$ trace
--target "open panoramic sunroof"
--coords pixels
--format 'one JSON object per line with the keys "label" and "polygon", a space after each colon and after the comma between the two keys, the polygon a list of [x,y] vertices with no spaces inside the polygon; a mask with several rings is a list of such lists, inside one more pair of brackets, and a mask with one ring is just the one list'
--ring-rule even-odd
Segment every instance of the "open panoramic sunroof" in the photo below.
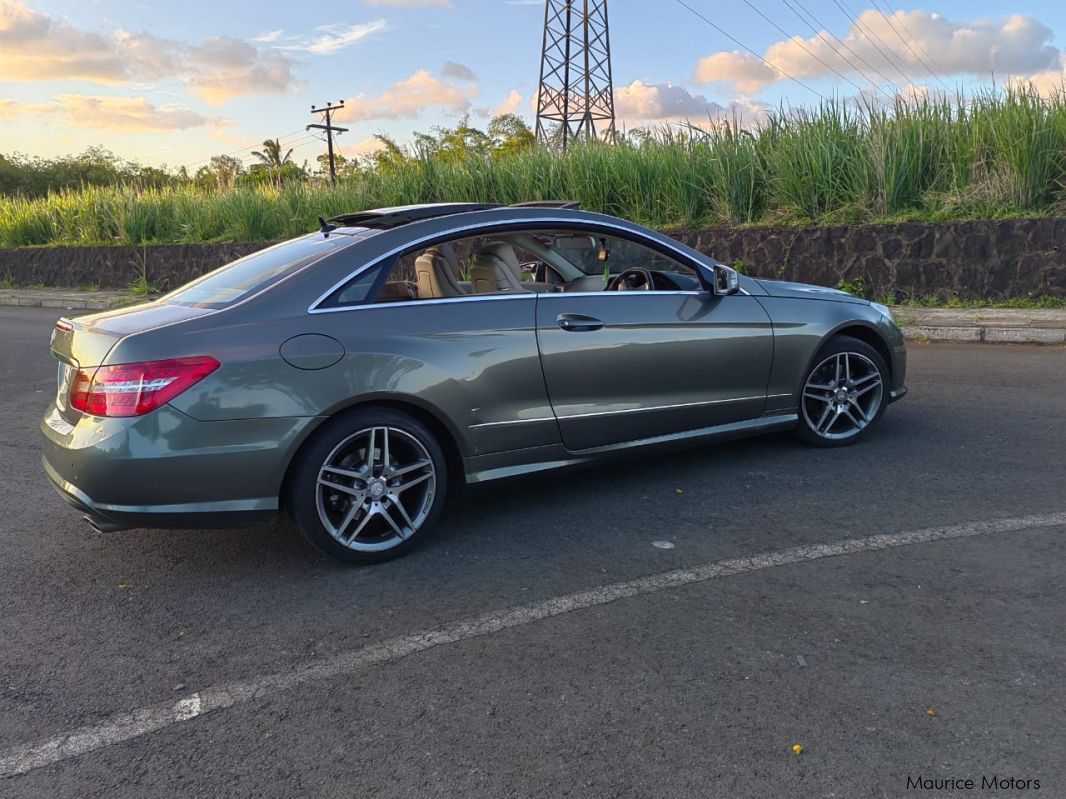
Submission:
{"label": "open panoramic sunroof", "polygon": [[[381,229],[392,228],[424,220],[462,213],[503,208],[498,204],[464,203],[442,203],[404,206],[369,210],[355,213],[338,215],[326,220],[332,227],[363,227]],[[535,208],[576,209],[580,207],[580,203],[569,201],[534,201],[515,204],[508,207],[519,208]]]}

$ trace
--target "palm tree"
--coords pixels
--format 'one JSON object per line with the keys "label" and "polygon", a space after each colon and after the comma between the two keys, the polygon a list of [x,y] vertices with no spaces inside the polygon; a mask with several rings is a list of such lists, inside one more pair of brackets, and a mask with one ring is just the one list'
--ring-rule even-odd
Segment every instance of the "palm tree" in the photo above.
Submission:
{"label": "palm tree", "polygon": [[263,141],[263,149],[259,151],[252,151],[251,155],[259,160],[258,166],[274,171],[276,183],[280,187],[283,168],[288,165],[292,164],[291,157],[293,150],[289,149],[282,157],[280,141],[276,139],[268,139]]}

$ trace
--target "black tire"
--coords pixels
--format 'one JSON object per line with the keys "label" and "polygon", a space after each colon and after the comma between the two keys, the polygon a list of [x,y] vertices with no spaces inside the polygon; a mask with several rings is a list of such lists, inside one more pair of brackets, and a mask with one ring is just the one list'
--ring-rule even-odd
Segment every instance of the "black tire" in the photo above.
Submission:
{"label": "black tire", "polygon": [[[849,336],[839,335],[828,341],[819,351],[809,366],[798,390],[799,424],[796,429],[796,436],[806,444],[818,447],[836,447],[850,445],[866,436],[881,418],[887,405],[890,377],[889,369],[882,356],[869,344]],[[866,380],[854,386],[847,385],[852,381],[836,381],[837,369],[842,362],[848,372],[862,373],[855,380]],[[846,410],[838,413],[837,409],[842,407]],[[869,387],[876,382],[876,388]]]}
{"label": "black tire", "polygon": [[[316,431],[297,456],[286,493],[286,510],[296,527],[309,542],[326,554],[350,563],[368,564],[386,561],[403,555],[428,537],[446,499],[448,480],[446,457],[434,435],[418,420],[402,412],[381,408],[364,408],[341,413]],[[343,466],[343,473],[328,472],[329,487],[319,486],[319,477],[328,460],[333,467]],[[390,450],[390,466],[385,469],[382,430]],[[334,533],[336,529],[352,534],[349,543],[342,542]],[[374,465],[363,477],[355,474],[367,470],[367,452],[372,452]],[[402,456],[411,458],[407,465],[400,462]],[[406,470],[401,476],[390,476],[392,472]],[[417,466],[428,459],[429,465]],[[413,528],[406,521],[416,522]]]}

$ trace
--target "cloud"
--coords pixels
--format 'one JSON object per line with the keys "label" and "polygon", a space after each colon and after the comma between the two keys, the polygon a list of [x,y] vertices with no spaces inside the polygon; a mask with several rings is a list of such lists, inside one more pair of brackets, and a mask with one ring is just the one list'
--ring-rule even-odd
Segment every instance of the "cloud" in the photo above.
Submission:
{"label": "cloud", "polygon": [[709,100],[701,94],[693,94],[683,87],[671,84],[647,84],[638,80],[615,90],[615,109],[619,125],[628,127],[645,125],[656,122],[689,122],[697,127],[713,121],[737,119],[742,126],[751,126],[764,119],[771,108],[765,103],[742,98],[725,105]]}
{"label": "cloud", "polygon": [[442,76],[455,80],[466,81],[471,81],[476,80],[476,76],[471,68],[463,64],[452,61],[446,61],[443,66],[441,72]]}
{"label": "cloud", "polygon": [[78,29],[65,20],[40,13],[15,0],[0,0],[0,81],[20,81],[80,80],[106,85],[148,82],[173,79],[182,81],[210,102],[220,102],[233,96],[291,91],[299,85],[292,72],[294,63],[289,56],[230,37],[218,37],[193,45],[157,37],[151,34],[122,31],[102,33]]}
{"label": "cloud", "polygon": [[348,47],[373,34],[386,29],[387,25],[386,20],[380,19],[368,23],[348,25],[325,25],[317,28],[318,35],[305,40],[297,40],[289,44],[280,45],[279,49],[286,50],[303,51],[318,55],[328,55],[339,51]]}
{"label": "cloud", "polygon": [[442,7],[449,8],[453,6],[451,0],[364,0],[364,5],[375,6],[402,7]]}
{"label": "cloud", "polygon": [[9,100],[0,101],[0,119],[11,119],[21,116],[51,116],[60,118],[66,123],[76,128],[102,130],[118,133],[146,133],[169,132],[207,126],[224,126],[231,121],[207,116],[191,109],[176,105],[155,106],[142,97],[100,96],[73,94],[60,94],[47,103],[15,103]]}
{"label": "cloud", "polygon": [[[862,60],[897,83],[906,83],[933,75],[1034,75],[1053,69],[1061,57],[1060,51],[1052,45],[1053,31],[1032,17],[1018,14],[999,20],[954,21],[929,11],[896,12],[886,18],[878,10],[866,10],[841,38],[858,58],[834,43],[829,34],[808,39],[796,37],[772,44],[763,54],[769,66],[750,54],[733,51],[718,52],[699,60],[694,77],[700,83],[728,83],[743,92],[755,92],[787,77],[784,73],[800,79],[834,77],[833,70],[853,78],[859,66],[869,73]],[[892,62],[900,65],[907,78],[903,78]]]}
{"label": "cloud", "polygon": [[404,119],[417,117],[428,108],[438,108],[460,114],[470,111],[470,101],[479,94],[476,84],[461,88],[434,77],[428,70],[423,69],[416,72],[408,78],[391,86],[374,98],[361,94],[345,100],[345,107],[333,116],[338,121],[355,122],[380,119]]}
{"label": "cloud", "polygon": [[521,105],[522,100],[522,96],[516,89],[512,89],[505,100],[495,109],[494,116],[517,113]]}
{"label": "cloud", "polygon": [[386,149],[384,144],[376,137],[369,137],[353,145],[337,147],[340,153],[347,157],[352,157],[356,158],[371,155],[382,150]]}
{"label": "cloud", "polygon": [[253,41],[267,43],[275,42],[279,40],[283,33],[283,29],[276,29],[271,31],[265,32],[253,38]]}
{"label": "cloud", "polygon": [[783,77],[779,72],[767,66],[759,59],[749,54],[736,51],[729,51],[714,54],[703,58],[698,62],[694,76],[695,81],[702,84],[724,82],[730,83],[740,92],[755,92]]}
{"label": "cloud", "polygon": [[1060,56],[1060,61],[1054,68],[1012,80],[1012,84],[1031,87],[1044,96],[1057,96],[1066,95],[1066,54]]}

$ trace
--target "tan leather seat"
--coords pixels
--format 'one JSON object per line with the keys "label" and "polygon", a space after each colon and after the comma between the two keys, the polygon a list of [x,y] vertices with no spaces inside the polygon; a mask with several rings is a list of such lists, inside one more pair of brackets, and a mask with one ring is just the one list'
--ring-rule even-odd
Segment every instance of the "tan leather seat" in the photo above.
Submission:
{"label": "tan leather seat", "polygon": [[511,245],[504,243],[496,243],[485,247],[476,253],[471,271],[474,294],[511,293],[529,293],[537,290],[533,284],[523,282],[520,264],[514,249]]}
{"label": "tan leather seat", "polygon": [[428,249],[415,260],[418,297],[422,299],[434,299],[465,296],[470,293],[459,283],[459,270],[458,259],[453,247],[448,244],[442,244]]}

